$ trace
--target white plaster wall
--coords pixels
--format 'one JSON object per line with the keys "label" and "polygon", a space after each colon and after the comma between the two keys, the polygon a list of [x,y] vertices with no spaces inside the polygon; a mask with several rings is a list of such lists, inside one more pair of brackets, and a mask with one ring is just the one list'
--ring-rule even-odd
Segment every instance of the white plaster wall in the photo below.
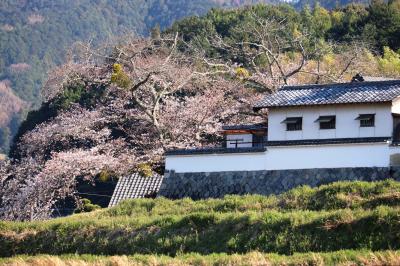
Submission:
{"label": "white plaster wall", "polygon": [[389,149],[390,155],[396,154],[400,154],[400,146],[390,146]]}
{"label": "white plaster wall", "polygon": [[384,143],[379,144],[362,144],[340,145],[302,146],[278,147],[269,147],[267,151],[263,153],[231,154],[196,155],[184,156],[166,156],[166,170],[173,170],[178,173],[193,172],[211,172],[234,171],[280,170],[297,169],[332,168],[359,167],[388,167],[390,163],[390,154],[395,151],[389,151],[389,145]]}
{"label": "white plaster wall", "polygon": [[[393,128],[392,111],[392,107],[390,103],[388,104],[374,104],[352,105],[323,106],[317,107],[311,106],[307,107],[273,108],[269,110],[268,127],[268,140],[273,141],[284,140],[318,139],[341,138],[376,137],[384,137],[391,136]],[[320,130],[319,124],[314,121],[320,116],[326,115],[336,115],[336,129]],[[299,131],[286,131],[286,124],[280,123],[288,117],[303,117],[303,130]],[[359,120],[354,120],[361,114],[372,114],[376,114],[375,119],[375,127],[365,128],[361,128]]]}
{"label": "white plaster wall", "polygon": [[212,172],[235,171],[250,171],[265,170],[265,153],[250,153],[246,154],[214,154],[202,155],[180,156],[167,156],[165,170],[173,170],[178,173],[193,172]]}
{"label": "white plaster wall", "polygon": [[[252,147],[252,144],[253,138],[252,134],[228,134],[226,137],[227,143],[227,147],[230,148],[235,148],[236,146],[236,141],[234,140],[241,140],[238,142],[245,142],[242,144],[238,143],[237,147]],[[232,142],[228,141],[231,140],[232,140]]]}
{"label": "white plaster wall", "polygon": [[306,146],[274,147],[270,147],[266,153],[266,170],[299,169],[328,168],[366,167],[389,167],[390,159],[389,145],[382,143],[380,144],[363,144],[341,145]]}
{"label": "white plaster wall", "polygon": [[392,166],[396,166],[396,167],[400,166],[400,147],[398,146],[392,146],[389,148],[390,156],[390,165]]}
{"label": "white plaster wall", "polygon": [[392,102],[392,113],[399,114],[400,114],[400,97],[398,98]]}

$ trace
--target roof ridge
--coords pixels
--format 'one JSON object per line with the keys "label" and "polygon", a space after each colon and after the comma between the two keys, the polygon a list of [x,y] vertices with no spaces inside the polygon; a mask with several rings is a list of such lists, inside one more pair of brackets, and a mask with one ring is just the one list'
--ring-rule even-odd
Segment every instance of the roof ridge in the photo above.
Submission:
{"label": "roof ridge", "polygon": [[351,82],[338,83],[318,84],[313,84],[291,85],[285,85],[281,87],[278,91],[301,90],[306,89],[322,89],[332,87],[357,87],[361,85],[378,85],[385,84],[383,85],[394,84],[400,84],[400,79],[392,79],[394,80],[373,81]]}

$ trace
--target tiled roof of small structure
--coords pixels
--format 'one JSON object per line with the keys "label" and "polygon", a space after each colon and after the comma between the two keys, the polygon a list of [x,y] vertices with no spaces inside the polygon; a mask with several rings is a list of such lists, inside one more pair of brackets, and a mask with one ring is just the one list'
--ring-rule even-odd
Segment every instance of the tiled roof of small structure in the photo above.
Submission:
{"label": "tiled roof of small structure", "polygon": [[367,82],[372,81],[383,81],[394,80],[396,79],[384,77],[368,76],[362,76],[363,81]]}
{"label": "tiled roof of small structure", "polygon": [[236,125],[228,125],[222,126],[222,129],[225,130],[265,130],[267,129],[267,125],[263,123],[259,124],[254,124]]}
{"label": "tiled roof of small structure", "polygon": [[114,191],[110,202],[109,207],[115,206],[120,202],[126,199],[144,198],[156,196],[160,188],[161,184],[163,180],[163,176],[144,177],[136,173],[129,176],[124,177],[120,178]]}
{"label": "tiled roof of small structure", "polygon": [[375,143],[385,143],[390,141],[391,137],[389,136],[387,137],[375,137],[353,138],[344,138],[322,139],[314,139],[298,140],[276,141],[269,141],[265,142],[266,147],[287,146],[305,146],[336,144],[352,144]]}
{"label": "tiled roof of small structure", "polygon": [[296,106],[315,105],[348,104],[363,103],[372,103],[391,102],[400,95],[400,80],[385,80],[383,81],[358,82],[317,85],[287,86],[283,87],[275,93],[268,95],[254,106],[254,110],[258,110],[263,108]]}
{"label": "tiled roof of small structure", "polygon": [[225,154],[246,153],[261,153],[266,151],[266,147],[239,147],[237,148],[204,148],[190,149],[170,150],[165,152],[166,156],[188,155],[212,154]]}

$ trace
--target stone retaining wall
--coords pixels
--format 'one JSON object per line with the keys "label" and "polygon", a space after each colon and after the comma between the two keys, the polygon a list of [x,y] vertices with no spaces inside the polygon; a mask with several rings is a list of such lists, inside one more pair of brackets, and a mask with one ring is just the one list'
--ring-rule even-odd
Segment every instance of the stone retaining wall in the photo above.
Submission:
{"label": "stone retaining wall", "polygon": [[312,187],[337,181],[343,181],[347,180],[352,181],[358,180],[363,181],[372,181],[383,180],[389,178],[400,180],[400,167],[394,168],[352,168],[318,169],[288,170],[274,171],[253,171],[198,173],[184,173],[166,172],[165,176],[159,192],[159,196],[175,199],[189,197],[194,199],[213,198],[219,198],[229,194],[260,194],[264,195],[277,194],[284,192],[301,185],[308,185]]}

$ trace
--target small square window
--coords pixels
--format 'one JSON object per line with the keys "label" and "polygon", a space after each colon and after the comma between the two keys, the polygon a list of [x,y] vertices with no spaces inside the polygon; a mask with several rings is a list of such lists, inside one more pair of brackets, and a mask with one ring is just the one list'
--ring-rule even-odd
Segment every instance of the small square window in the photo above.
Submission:
{"label": "small square window", "polygon": [[289,131],[301,131],[302,129],[302,117],[288,117],[283,121],[281,122],[286,124],[286,130]]}
{"label": "small square window", "polygon": [[375,114],[361,114],[355,119],[360,121],[360,127],[374,127],[375,125]]}
{"label": "small square window", "polygon": [[319,122],[320,128],[321,130],[328,129],[335,129],[336,127],[336,116],[321,116],[314,122]]}

